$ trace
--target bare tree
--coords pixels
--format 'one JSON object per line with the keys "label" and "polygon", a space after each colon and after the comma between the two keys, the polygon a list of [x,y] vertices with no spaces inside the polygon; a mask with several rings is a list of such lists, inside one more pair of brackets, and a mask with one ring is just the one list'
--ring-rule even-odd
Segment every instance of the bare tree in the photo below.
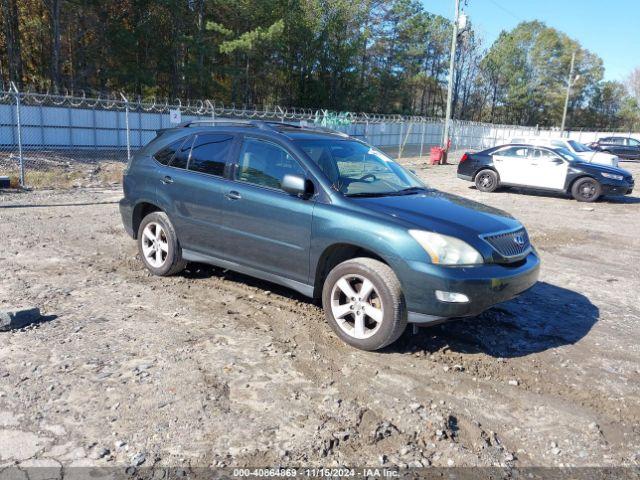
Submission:
{"label": "bare tree", "polygon": [[626,84],[627,82],[627,87],[632,97],[636,99],[639,105],[640,103],[640,67],[636,67],[631,73],[628,78]]}

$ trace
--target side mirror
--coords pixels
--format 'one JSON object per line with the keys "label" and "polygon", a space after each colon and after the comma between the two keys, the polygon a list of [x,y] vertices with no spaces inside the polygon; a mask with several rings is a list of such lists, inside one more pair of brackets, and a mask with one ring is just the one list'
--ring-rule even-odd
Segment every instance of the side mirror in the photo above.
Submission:
{"label": "side mirror", "polygon": [[288,174],[283,177],[281,184],[281,188],[286,192],[292,195],[299,196],[305,196],[307,193],[306,183],[307,185],[306,179],[300,176]]}

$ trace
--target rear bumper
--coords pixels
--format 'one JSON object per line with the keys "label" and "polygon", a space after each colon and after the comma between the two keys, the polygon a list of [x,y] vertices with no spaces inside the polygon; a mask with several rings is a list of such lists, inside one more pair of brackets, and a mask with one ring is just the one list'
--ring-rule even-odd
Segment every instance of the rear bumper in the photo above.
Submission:
{"label": "rear bumper", "polygon": [[[537,252],[533,251],[515,266],[509,266],[498,264],[487,264],[475,267],[445,267],[424,263],[413,265],[410,285],[405,281],[403,285],[409,313],[408,320],[415,323],[434,324],[452,318],[475,316],[495,305],[513,298],[534,286],[538,279],[540,262]],[[435,295],[436,290],[465,294],[470,301],[463,303],[452,303],[439,301]]]}
{"label": "rear bumper", "polygon": [[125,230],[130,237],[135,238],[135,234],[133,230],[132,224],[133,218],[133,207],[130,203],[126,198],[122,198],[119,202],[119,208],[123,225]]}
{"label": "rear bumper", "polygon": [[463,180],[469,181],[473,181],[473,177],[470,175],[459,173],[457,173],[457,177]]}

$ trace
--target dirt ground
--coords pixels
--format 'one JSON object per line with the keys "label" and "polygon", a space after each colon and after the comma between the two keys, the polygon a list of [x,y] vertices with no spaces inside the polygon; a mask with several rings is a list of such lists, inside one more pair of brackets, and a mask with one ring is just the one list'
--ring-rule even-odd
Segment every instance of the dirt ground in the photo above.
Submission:
{"label": "dirt ground", "polygon": [[[0,332],[0,469],[10,465],[264,466],[269,465],[599,466],[640,465],[640,305],[640,198],[635,196],[582,204],[569,199],[508,190],[485,195],[455,177],[455,166],[426,167],[417,161],[404,160],[433,186],[507,210],[526,225],[543,261],[539,284],[520,298],[491,309],[479,317],[406,333],[399,342],[381,352],[369,353],[350,348],[333,336],[319,308],[291,291],[230,272],[194,263],[185,274],[170,278],[150,277],[137,257],[135,244],[122,230],[117,205],[121,193],[117,187],[0,193],[0,309],[36,305],[46,314],[40,324],[11,332]],[[639,179],[640,164],[623,163]]]}

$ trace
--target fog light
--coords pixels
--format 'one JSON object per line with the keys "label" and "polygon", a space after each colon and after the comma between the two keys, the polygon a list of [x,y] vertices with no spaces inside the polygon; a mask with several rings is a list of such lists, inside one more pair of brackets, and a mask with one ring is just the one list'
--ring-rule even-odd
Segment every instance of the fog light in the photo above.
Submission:
{"label": "fog light", "polygon": [[437,299],[443,302],[456,303],[465,303],[469,302],[469,298],[465,294],[459,293],[436,290],[435,293]]}

